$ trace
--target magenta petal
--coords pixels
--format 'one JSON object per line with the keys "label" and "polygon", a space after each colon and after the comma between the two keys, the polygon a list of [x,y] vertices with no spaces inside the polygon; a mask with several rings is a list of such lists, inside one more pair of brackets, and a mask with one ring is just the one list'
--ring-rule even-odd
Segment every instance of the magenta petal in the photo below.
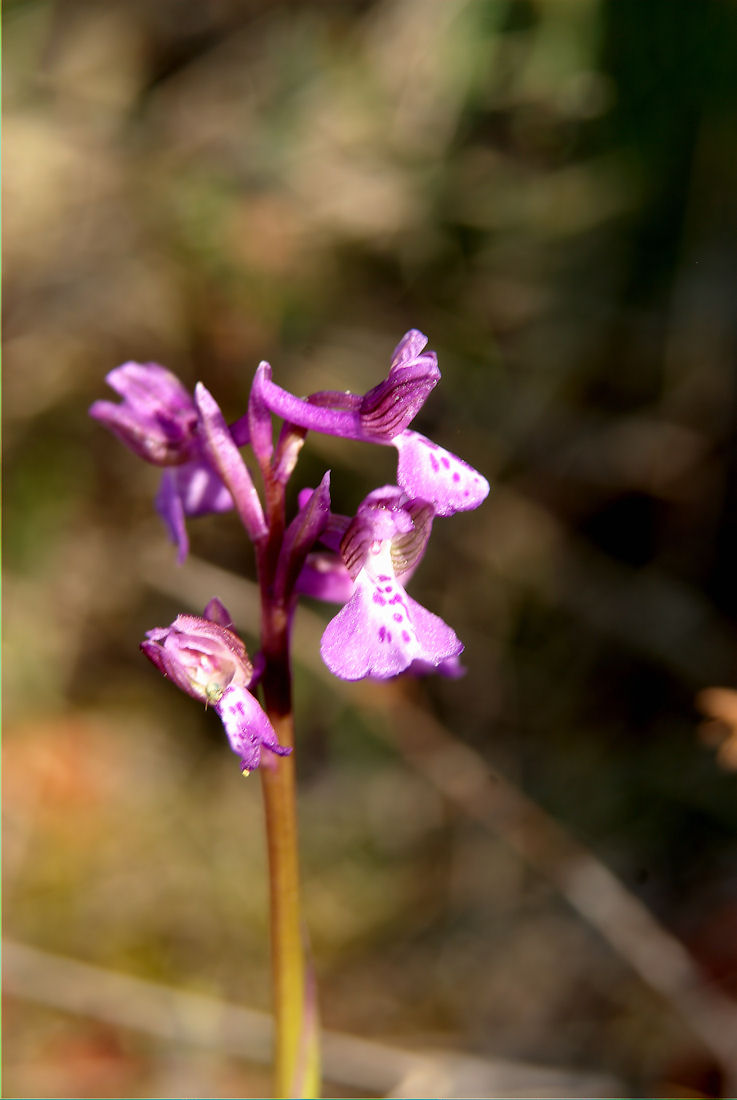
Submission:
{"label": "magenta petal", "polygon": [[416,330],[410,330],[395,350],[391,368],[387,377],[361,397],[348,392],[321,391],[304,400],[291,394],[272,382],[269,364],[262,364],[257,375],[257,389],[260,401],[285,421],[300,428],[353,439],[388,444],[411,422],[440,378],[435,352],[420,354],[428,340]]}
{"label": "magenta petal", "polygon": [[174,469],[164,471],[155,502],[156,509],[167,527],[172,542],[176,545],[178,550],[177,559],[180,565],[186,560],[189,550],[189,541],[186,527],[183,503],[177,487]]}
{"label": "magenta petal", "polygon": [[404,335],[395,348],[392,356],[391,367],[394,368],[405,364],[418,357],[428,342],[428,338],[423,333],[416,329],[411,329]]}
{"label": "magenta petal", "polygon": [[312,395],[316,398],[330,402],[330,407],[297,397],[270,381],[270,371],[262,371],[260,382],[260,392],[261,398],[270,410],[287,422],[306,430],[314,430],[326,434],[355,439],[362,438],[359,408],[360,399],[351,396],[351,408],[345,409],[345,395],[336,392]]}
{"label": "magenta petal", "polygon": [[271,381],[271,366],[263,360],[259,365],[254,376],[249,398],[248,411],[248,419],[250,442],[257,460],[262,468],[270,462],[273,452],[273,434],[271,413],[264,401],[263,390],[264,381]]}
{"label": "magenta petal", "polygon": [[440,374],[434,352],[392,369],[387,378],[366,394],[361,403],[361,426],[363,437],[378,442],[389,443],[406,428],[424,404],[429,394],[440,379]]}
{"label": "magenta petal", "polygon": [[178,548],[178,560],[181,564],[186,559],[189,548],[189,541],[184,517],[194,517],[210,513],[227,511],[233,508],[233,498],[217,473],[203,460],[195,460],[164,471],[155,503],[156,508],[167,527],[172,540]]}
{"label": "magenta petal", "polygon": [[107,401],[96,401],[89,410],[90,414],[115,434],[124,444],[141,457],[156,465],[175,465],[187,459],[195,447],[196,412],[192,399],[176,376],[157,364],[143,364],[128,362],[108,373],[105,380],[124,400],[119,404]]}
{"label": "magenta petal", "polygon": [[231,631],[233,630],[233,622],[229,612],[222,602],[217,597],[213,597],[206,606],[203,613],[203,618],[222,626]]}
{"label": "magenta petal", "polygon": [[261,762],[261,752],[263,747],[279,755],[288,755],[292,750],[279,744],[274,730],[267,716],[254,696],[244,688],[229,687],[214,706],[221,719],[232,749],[241,759],[241,770],[249,772],[258,768]]}
{"label": "magenta petal", "polygon": [[176,468],[173,472],[178,492],[181,499],[185,515],[191,517],[207,514],[230,511],[234,506],[233,498],[217,472],[205,460],[195,460]]}
{"label": "magenta petal", "polygon": [[353,591],[355,583],[342,560],[337,554],[329,551],[317,551],[309,553],[296,583],[296,590],[299,594],[329,602],[344,603],[349,599]]}
{"label": "magenta petal", "polygon": [[353,595],[344,607],[328,625],[323,635],[321,646],[322,657],[330,671],[342,679],[356,680],[368,677],[383,679],[400,674],[418,659],[434,667],[459,654],[464,647],[451,628],[441,619],[411,599],[397,582],[382,573],[375,581],[364,571],[359,575]]}
{"label": "magenta petal", "polygon": [[308,553],[327,525],[330,515],[330,472],[327,471],[319,485],[304,501],[297,515],[286,529],[278,560],[274,582],[274,595],[277,600],[289,599]]}
{"label": "magenta petal", "polygon": [[440,447],[419,433],[405,429],[393,442],[399,453],[397,477],[398,483],[410,497],[422,499],[432,504],[437,515],[448,516],[458,511],[470,510],[479,506],[489,493],[489,483],[479,472],[453,454]]}
{"label": "magenta petal", "polygon": [[267,532],[260,500],[254,486],[249,472],[232,437],[219,407],[212,396],[202,383],[198,383],[195,390],[195,402],[198,411],[202,445],[207,458],[219,474],[231,494],[237,511],[250,538],[255,541],[264,537]]}
{"label": "magenta petal", "polygon": [[132,405],[140,410],[155,413],[164,405],[172,412],[188,414],[194,424],[194,409],[192,397],[176,375],[158,364],[149,362],[144,364],[131,361],[111,370],[106,376],[106,381],[111,388]]}

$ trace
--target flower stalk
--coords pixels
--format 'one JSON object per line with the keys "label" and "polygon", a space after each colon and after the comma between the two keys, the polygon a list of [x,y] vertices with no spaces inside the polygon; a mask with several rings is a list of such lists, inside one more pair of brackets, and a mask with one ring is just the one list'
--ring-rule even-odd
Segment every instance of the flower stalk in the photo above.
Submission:
{"label": "flower stalk", "polygon": [[[319,1064],[316,1028],[310,1026],[311,1011],[308,1004],[301,916],[295,766],[294,755],[278,760],[275,767],[261,770],[267,844],[269,880],[271,958],[275,1023],[274,1096],[319,1097]],[[290,616],[283,600],[275,597],[275,579],[284,537],[284,487],[271,476],[270,470],[265,464],[262,468],[265,483],[267,507],[267,535],[256,547],[261,603],[262,651],[265,663],[261,684],[265,710],[282,746],[294,748],[290,655]],[[307,1058],[308,1046],[313,1048],[312,1058]]]}

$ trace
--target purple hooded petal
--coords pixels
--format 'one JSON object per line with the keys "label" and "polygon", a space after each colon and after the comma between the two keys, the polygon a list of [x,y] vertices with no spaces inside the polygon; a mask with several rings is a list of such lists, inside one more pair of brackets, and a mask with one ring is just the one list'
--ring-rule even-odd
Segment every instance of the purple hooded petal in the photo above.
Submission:
{"label": "purple hooded petal", "polygon": [[391,362],[391,369],[404,365],[413,360],[418,358],[428,342],[428,338],[420,331],[416,329],[410,329],[401,339],[394,350]]}
{"label": "purple hooded petal", "polygon": [[136,454],[155,465],[175,465],[188,460],[196,449],[195,433],[197,421],[195,408],[192,399],[180,381],[171,372],[155,363],[143,364],[131,362],[116,368],[106,376],[106,381],[124,400],[119,404],[101,400],[90,406],[90,415],[109,429]]}
{"label": "purple hooded petal", "polygon": [[428,339],[417,330],[409,330],[395,350],[389,376],[365,395],[361,404],[361,420],[364,437],[390,442],[405,429],[422,407],[430,393],[440,379],[435,352],[420,354]]}
{"label": "purple hooded petal", "polygon": [[403,588],[387,573],[372,579],[365,570],[360,574],[352,597],[325,630],[321,644],[321,654],[328,668],[339,678],[353,681],[367,677],[385,679],[403,672],[415,661],[424,661],[433,668],[461,653],[463,646],[450,627],[407,595]]}
{"label": "purple hooded petal", "polygon": [[427,341],[417,330],[411,330],[398,345],[388,377],[362,397],[349,393],[337,391],[322,391],[302,400],[271,382],[271,369],[263,363],[259,379],[259,395],[271,411],[286,421],[303,429],[353,439],[388,444],[411,422],[440,378],[435,353],[418,354]]}
{"label": "purple hooded petal", "polygon": [[398,486],[385,486],[370,493],[359,506],[356,515],[347,528],[340,544],[340,552],[350,574],[355,578],[364,566],[370,550],[378,541],[390,544],[398,536],[408,535],[414,528],[412,517],[405,506],[407,497]]}
{"label": "purple hooded petal", "polygon": [[435,513],[432,505],[422,500],[408,500],[404,507],[412,522],[411,528],[405,532],[398,531],[391,543],[391,557],[392,565],[397,576],[404,585],[410,579],[423,557],[430,536]]}
{"label": "purple hooded petal", "polygon": [[169,370],[153,362],[143,364],[131,361],[111,370],[106,376],[106,381],[111,388],[133,406],[143,412],[154,414],[163,407],[167,408],[172,415],[180,414],[186,416],[194,424],[193,415],[195,411],[191,396],[181,381]]}
{"label": "purple hooded petal", "polygon": [[260,501],[247,468],[230,433],[219,407],[210,393],[202,384],[198,383],[195,392],[195,402],[198,408],[202,446],[208,460],[217,471],[230,492],[239,515],[249,536],[254,542],[266,536],[267,530]]}
{"label": "purple hooded petal", "polygon": [[470,510],[479,506],[489,493],[489,483],[481,474],[456,456],[442,448],[417,432],[406,430],[392,442],[399,452],[397,479],[399,484],[411,498],[419,498],[432,504],[436,513],[442,516],[449,516],[458,511]]}
{"label": "purple hooded petal", "polygon": [[232,749],[240,758],[241,770],[246,774],[258,768],[261,763],[262,749],[266,749],[278,755],[289,755],[293,749],[279,744],[276,734],[267,716],[254,696],[244,688],[230,686],[215,704],[215,708],[221,719]]}

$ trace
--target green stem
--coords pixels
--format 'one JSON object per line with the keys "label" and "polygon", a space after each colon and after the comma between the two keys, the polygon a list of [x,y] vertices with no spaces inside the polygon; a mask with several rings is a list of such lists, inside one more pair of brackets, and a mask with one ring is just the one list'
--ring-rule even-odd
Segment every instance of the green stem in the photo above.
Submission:
{"label": "green stem", "polygon": [[[298,1075],[303,1027],[305,982],[300,917],[294,766],[291,757],[279,761],[274,771],[262,770],[270,881],[271,947],[276,1028],[275,1079],[276,1096],[291,1096]],[[290,744],[286,729],[292,725],[288,719],[275,723],[273,713],[271,717],[281,744]]]}
{"label": "green stem", "polygon": [[[307,989],[300,903],[295,762],[293,753],[286,757],[274,757],[274,768],[261,768],[269,865],[271,949],[276,1034],[275,1051],[275,1097],[319,1097],[319,1066],[316,1011],[313,994]],[[265,708],[281,745],[294,747],[289,650],[289,614],[273,598],[273,583],[283,529],[283,493],[272,483],[267,489],[270,535],[258,554],[259,577],[262,601],[262,643],[265,667],[262,683]]]}

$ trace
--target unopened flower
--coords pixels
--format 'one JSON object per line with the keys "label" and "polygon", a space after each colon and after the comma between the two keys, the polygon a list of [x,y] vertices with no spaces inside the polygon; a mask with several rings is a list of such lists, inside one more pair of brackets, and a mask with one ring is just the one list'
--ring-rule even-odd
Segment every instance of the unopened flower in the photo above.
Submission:
{"label": "unopened flower", "polygon": [[239,756],[242,773],[247,774],[261,765],[263,750],[279,755],[288,755],[293,750],[278,743],[277,736],[268,718],[255,697],[248,689],[253,680],[253,667],[243,642],[234,631],[228,612],[218,600],[212,600],[205,609],[204,616],[179,615],[169,627],[149,630],[140,648],[164,676],[171,679],[179,688],[217,712],[223,724],[232,749]]}
{"label": "unopened flower", "polygon": [[444,668],[463,651],[463,645],[454,632],[445,622],[408,596],[401,582],[410,576],[423,554],[433,518],[433,508],[424,502],[410,500],[398,486],[387,486],[370,494],[363,502],[341,541],[341,554],[345,567],[354,580],[353,591],[343,608],[328,625],[322,637],[321,653],[328,668],[338,677],[349,680],[392,677],[414,666],[422,670]]}

